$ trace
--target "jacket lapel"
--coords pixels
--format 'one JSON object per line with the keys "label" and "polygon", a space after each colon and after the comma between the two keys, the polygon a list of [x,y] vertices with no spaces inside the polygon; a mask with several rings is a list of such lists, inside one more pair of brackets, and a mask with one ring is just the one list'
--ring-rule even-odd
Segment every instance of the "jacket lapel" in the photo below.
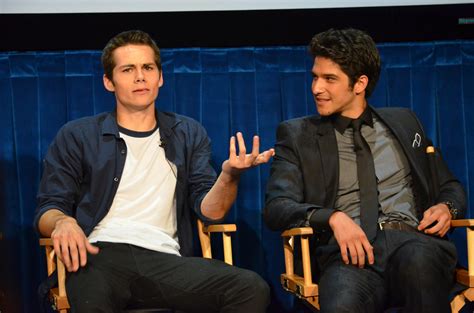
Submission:
{"label": "jacket lapel", "polygon": [[325,185],[326,194],[324,206],[330,208],[334,206],[337,193],[339,177],[339,160],[336,137],[335,137],[333,124],[329,118],[322,117],[320,126],[317,128],[315,136],[322,164],[322,169]]}
{"label": "jacket lapel", "polygon": [[[416,127],[418,125],[412,125],[409,123],[410,119],[406,118],[399,114],[395,115],[389,110],[374,110],[375,113],[391,131],[400,144],[407,158],[413,172],[412,174],[416,175],[424,190],[429,190],[428,183],[419,164],[420,157],[422,158],[426,157],[423,150],[425,146],[424,140],[426,140],[423,135],[421,130]],[[398,121],[404,121],[403,125]]]}

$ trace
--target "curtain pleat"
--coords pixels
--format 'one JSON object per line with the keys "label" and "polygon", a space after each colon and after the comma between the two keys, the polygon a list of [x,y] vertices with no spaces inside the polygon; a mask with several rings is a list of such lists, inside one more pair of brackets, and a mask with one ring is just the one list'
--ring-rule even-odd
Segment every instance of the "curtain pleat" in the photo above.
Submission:
{"label": "curtain pleat", "polygon": [[[99,51],[84,51],[0,53],[0,226],[3,238],[0,242],[1,251],[0,288],[6,295],[4,312],[37,312],[36,288],[45,275],[43,252],[38,246],[32,223],[36,194],[41,173],[41,161],[59,128],[70,120],[115,109],[115,97],[104,89]],[[312,61],[305,46],[292,47],[196,48],[162,49],[164,84],[160,91],[156,105],[160,110],[180,113],[200,121],[205,127],[212,142],[213,154],[212,164],[218,172],[228,155],[230,137],[239,131],[243,133],[248,153],[254,135],[259,135],[262,150],[274,146],[277,124],[283,120],[316,113],[311,90],[311,73]],[[451,41],[445,42],[379,44],[383,65],[380,81],[368,102],[376,107],[399,106],[413,109],[421,120],[427,133],[440,148],[453,173],[460,179],[469,195],[474,193],[474,149],[471,145],[474,135],[474,41]],[[239,231],[234,237],[234,258],[237,265],[258,272],[270,283],[272,291],[272,303],[269,312],[293,312],[293,297],[285,293],[279,285],[279,276],[284,267],[280,235],[265,228],[261,215],[270,166],[266,164],[242,174],[238,198],[226,220],[237,223]],[[459,249],[460,262],[466,264],[465,238],[463,234],[454,233],[453,237]]]}

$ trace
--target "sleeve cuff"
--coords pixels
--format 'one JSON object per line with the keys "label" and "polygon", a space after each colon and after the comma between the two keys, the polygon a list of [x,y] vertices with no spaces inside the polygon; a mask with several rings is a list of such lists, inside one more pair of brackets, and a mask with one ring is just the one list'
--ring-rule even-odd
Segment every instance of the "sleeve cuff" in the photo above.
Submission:
{"label": "sleeve cuff", "polygon": [[329,219],[331,215],[336,211],[332,209],[323,208],[319,208],[321,209],[314,209],[308,212],[308,218],[309,226],[310,226],[316,231],[320,231],[318,232],[330,230],[329,223]]}

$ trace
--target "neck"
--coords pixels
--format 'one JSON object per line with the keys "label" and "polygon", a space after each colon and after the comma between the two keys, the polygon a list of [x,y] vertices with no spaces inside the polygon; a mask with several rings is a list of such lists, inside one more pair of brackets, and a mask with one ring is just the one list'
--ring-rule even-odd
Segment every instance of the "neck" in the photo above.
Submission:
{"label": "neck", "polygon": [[347,110],[343,112],[341,112],[341,116],[347,117],[352,119],[356,119],[360,117],[366,108],[368,104],[365,98],[363,98],[358,104],[354,106],[349,110]]}
{"label": "neck", "polygon": [[157,121],[156,122],[155,111],[154,106],[149,106],[149,108],[142,110],[132,112],[119,107],[117,107],[117,121],[120,126],[129,130],[142,132],[149,131],[155,128]]}

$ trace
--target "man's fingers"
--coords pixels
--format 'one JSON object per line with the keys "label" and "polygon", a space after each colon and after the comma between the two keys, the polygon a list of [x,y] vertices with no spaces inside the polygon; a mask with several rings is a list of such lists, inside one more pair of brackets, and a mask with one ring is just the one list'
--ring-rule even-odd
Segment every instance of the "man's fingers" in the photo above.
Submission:
{"label": "man's fingers", "polygon": [[437,233],[441,230],[443,225],[438,220],[438,222],[429,228],[427,228],[423,231],[427,234],[433,234]]}
{"label": "man's fingers", "polygon": [[368,263],[372,265],[373,264],[374,264],[375,259],[374,257],[373,248],[369,241],[366,239],[367,240],[363,240],[362,243],[364,249],[367,256]]}
{"label": "man's fingers", "polygon": [[68,245],[69,247],[69,253],[71,260],[71,265],[69,269],[69,271],[71,271],[75,272],[78,270],[79,266],[79,255],[77,246],[75,241],[70,241]]}
{"label": "man's fingers", "polygon": [[86,242],[86,246],[87,252],[89,252],[91,254],[98,254],[99,252],[99,247],[93,245],[87,241]]}
{"label": "man's fingers", "polygon": [[356,247],[354,243],[350,243],[348,246],[350,256],[352,265],[357,265],[358,263],[358,252]]}
{"label": "man's fingers", "polygon": [[365,252],[363,248],[363,246],[361,242],[357,242],[355,245],[357,252],[357,263],[359,267],[359,268],[363,268],[365,264]]}
{"label": "man's fingers", "polygon": [[270,149],[261,153],[255,161],[255,165],[264,164],[262,163],[267,163],[270,159],[275,153],[273,148]]}
{"label": "man's fingers", "polygon": [[60,244],[60,241],[58,240],[54,240],[53,238],[53,244],[55,253],[60,259],[64,263],[62,256],[62,252]]}
{"label": "man's fingers", "polygon": [[436,221],[436,219],[434,215],[430,213],[428,214],[426,214],[422,220],[421,220],[419,225],[418,228],[420,231],[424,231],[423,230],[434,222]]}
{"label": "man's fingers", "polygon": [[231,136],[230,140],[229,149],[229,160],[235,160],[236,158],[236,149],[235,140],[236,142],[235,136]]}
{"label": "man's fingers", "polygon": [[343,244],[343,245],[340,246],[341,255],[342,259],[345,264],[349,264],[349,260],[347,250],[348,252],[347,246]]}
{"label": "man's fingers", "polygon": [[259,138],[258,136],[254,136],[253,139],[252,153],[251,154],[254,158],[255,160],[258,156],[259,158]]}
{"label": "man's fingers", "polygon": [[439,233],[440,238],[441,237],[444,237],[447,232],[448,232],[449,229],[450,228],[445,226]]}
{"label": "man's fingers", "polygon": [[[253,136],[252,149],[250,154],[246,154],[246,149],[245,142],[243,136],[241,132],[237,132],[236,135],[231,137],[229,147],[229,160],[231,167],[239,169],[244,169],[259,165],[268,162],[275,153],[273,148],[268,150],[261,153],[259,152],[260,148],[260,141],[259,136]],[[239,150],[237,155],[237,145]]]}
{"label": "man's fingers", "polygon": [[242,133],[241,132],[237,132],[237,139],[239,150],[239,156],[243,159],[245,157],[246,153],[246,149],[245,144]]}
{"label": "man's fingers", "polygon": [[86,265],[87,261],[87,251],[86,249],[88,242],[86,238],[85,243],[82,242],[78,242],[78,249],[80,261],[80,266],[83,267]]}
{"label": "man's fingers", "polygon": [[450,220],[447,219],[443,217],[440,217],[435,225],[430,228],[426,229],[425,232],[427,234],[436,235],[440,235],[438,236],[443,237],[449,229],[450,227]]}
{"label": "man's fingers", "polygon": [[69,247],[67,241],[63,241],[60,245],[61,251],[60,255],[63,262],[68,271],[71,271],[71,262],[70,258]]}
{"label": "man's fingers", "polygon": [[[93,254],[97,254],[99,252],[99,248],[90,244],[86,237],[83,241],[79,241],[75,244],[71,242],[69,246],[69,251],[72,263],[72,267],[73,271],[77,271],[79,266],[84,267],[87,263],[87,253]],[[77,243],[77,248],[76,246]]]}

